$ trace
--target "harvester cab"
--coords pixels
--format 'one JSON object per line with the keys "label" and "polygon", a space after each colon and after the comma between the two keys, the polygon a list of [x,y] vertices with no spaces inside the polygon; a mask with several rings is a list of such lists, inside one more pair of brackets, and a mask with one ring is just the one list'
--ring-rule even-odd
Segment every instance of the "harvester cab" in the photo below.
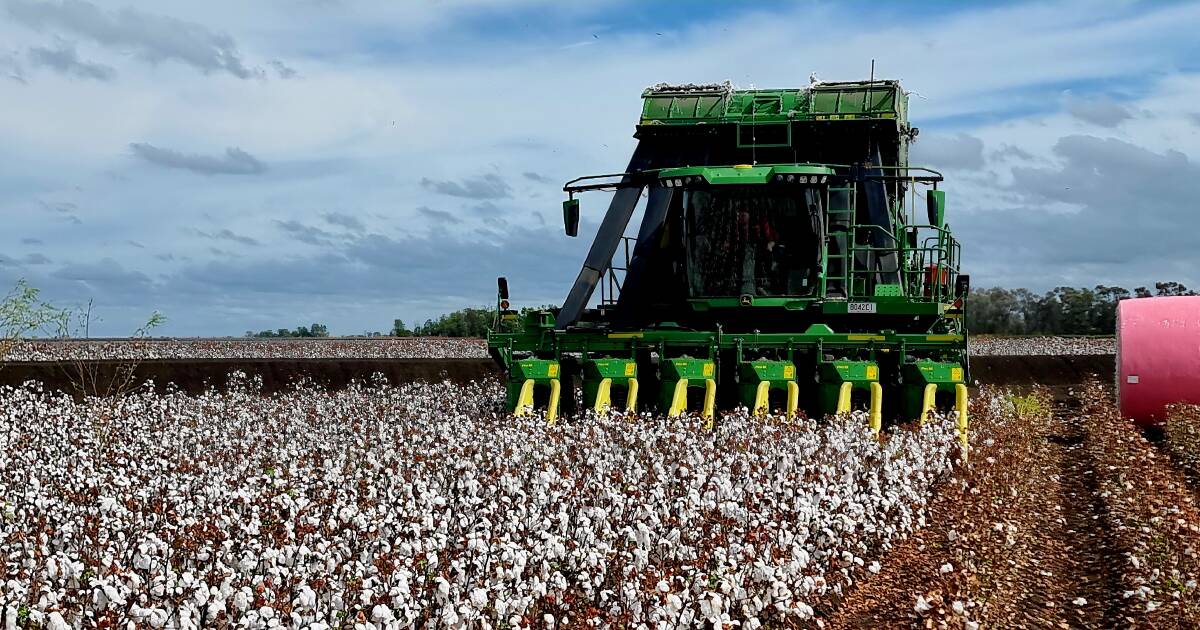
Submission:
{"label": "harvester cab", "polygon": [[[658,85],[644,91],[635,152],[624,172],[575,178],[565,185],[564,226],[567,236],[577,236],[583,192],[612,191],[612,197],[579,275],[558,312],[530,312],[521,323],[489,335],[489,350],[509,376],[509,408],[519,414],[544,405],[549,419],[578,408],[577,389],[585,407],[604,412],[615,404],[629,411],[650,406],[674,416],[692,409],[711,421],[717,408],[745,405],[759,414],[777,410],[789,417],[843,413],[865,406],[873,430],[887,421],[922,419],[938,405],[957,409],[965,436],[968,361],[963,313],[970,280],[960,272],[960,248],[946,221],[946,197],[939,172],[908,165],[908,146],[918,133],[907,121],[907,96],[896,81],[825,83],[791,90],[734,90],[728,85]],[[635,237],[625,233],[643,195],[643,218]]]}

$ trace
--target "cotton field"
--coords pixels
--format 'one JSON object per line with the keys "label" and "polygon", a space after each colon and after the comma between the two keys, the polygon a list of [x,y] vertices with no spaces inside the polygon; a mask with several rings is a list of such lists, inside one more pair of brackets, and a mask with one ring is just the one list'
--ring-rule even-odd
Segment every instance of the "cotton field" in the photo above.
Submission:
{"label": "cotton field", "polygon": [[465,358],[485,358],[489,355],[483,339],[436,337],[407,337],[403,338],[320,338],[286,339],[132,339],[106,340],[79,339],[59,340],[27,340],[16,343],[6,361],[139,360],[246,359],[362,359]]}
{"label": "cotton field", "polygon": [[[486,342],[481,339],[432,337],[402,338],[211,339],[27,340],[16,344],[6,361],[254,359],[431,359],[488,358]],[[977,356],[1080,355],[1115,353],[1115,340],[1111,337],[1017,337],[977,336],[970,339],[971,352]]]}
{"label": "cotton field", "polygon": [[1015,337],[980,335],[969,338],[970,352],[975,356],[1046,356],[1050,355],[1069,356],[1114,354],[1116,350],[1116,342],[1114,337],[1062,336],[1037,336]]}
{"label": "cotton field", "polygon": [[79,402],[32,387],[0,390],[1,610],[6,626],[197,628],[201,627],[512,628],[756,628],[772,622],[812,618],[815,604],[878,570],[890,545],[921,525],[937,488],[955,474],[956,444],[951,421],[941,420],[874,439],[860,417],[796,423],[726,414],[710,433],[694,418],[592,417],[549,425],[539,418],[511,418],[500,413],[502,391],[497,385],[362,385],[335,392],[306,388],[267,398],[247,382],[224,393],[191,396],[175,392]]}

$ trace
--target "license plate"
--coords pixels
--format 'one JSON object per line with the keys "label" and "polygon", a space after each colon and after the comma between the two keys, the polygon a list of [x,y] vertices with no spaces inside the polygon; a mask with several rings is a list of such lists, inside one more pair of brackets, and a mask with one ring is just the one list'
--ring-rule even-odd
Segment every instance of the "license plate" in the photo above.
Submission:
{"label": "license plate", "polygon": [[848,309],[848,313],[876,313],[876,304],[872,302],[851,302],[847,304]]}

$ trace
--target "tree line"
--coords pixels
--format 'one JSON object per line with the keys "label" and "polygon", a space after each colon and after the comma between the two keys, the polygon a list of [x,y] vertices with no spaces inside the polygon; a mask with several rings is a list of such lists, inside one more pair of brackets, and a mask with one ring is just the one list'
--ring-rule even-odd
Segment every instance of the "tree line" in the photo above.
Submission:
{"label": "tree line", "polygon": [[[1130,290],[1116,286],[1097,285],[1093,288],[1059,287],[1044,293],[1037,293],[1023,288],[1013,289],[999,288],[973,289],[967,301],[967,326],[971,334],[1032,335],[1112,335],[1115,330],[1116,305],[1120,300],[1156,296],[1197,295],[1179,282],[1157,282],[1153,288],[1141,287]],[[495,324],[497,309],[484,307],[468,307],[430,319],[409,329],[402,319],[394,319],[392,327],[388,332],[365,332],[360,336],[375,337],[389,336],[398,337],[440,336],[445,337],[485,337]],[[326,337],[330,334],[325,324],[315,323],[310,326],[257,332],[247,331],[246,337],[277,338]],[[522,317],[531,310],[551,310],[553,306],[520,309]],[[520,318],[510,328],[520,327]]]}
{"label": "tree line", "polygon": [[1157,282],[1152,290],[1146,287],[1138,287],[1131,291],[1122,287],[1099,285],[1093,288],[1059,287],[1041,294],[1024,289],[989,288],[972,290],[966,304],[967,330],[973,334],[1028,335],[1114,335],[1117,303],[1122,300],[1158,296],[1197,295],[1179,282]]}
{"label": "tree line", "polygon": [[[967,329],[973,334],[1029,335],[1110,335],[1115,333],[1116,304],[1121,300],[1157,296],[1197,295],[1179,282],[1156,282],[1153,288],[1140,287],[1130,290],[1116,286],[1097,285],[1093,288],[1059,287],[1042,294],[1025,289],[988,288],[973,289],[967,301]],[[486,337],[496,318],[495,308],[465,308],[427,321],[409,330],[401,319],[396,319],[390,334],[396,336]],[[525,308],[520,311],[522,316],[532,310],[550,310],[553,306],[543,306],[536,309]]]}
{"label": "tree line", "polygon": [[[435,319],[429,319],[410,330],[400,318],[394,320],[390,335],[399,337],[416,336],[485,337],[495,324],[497,317],[497,309],[484,307],[478,308],[470,307],[442,315]],[[520,309],[516,322],[506,325],[506,331],[520,327],[525,315],[532,311],[543,310],[556,310],[556,306],[544,305],[539,307],[525,307]],[[378,336],[378,333],[368,333],[368,336]]]}
{"label": "tree line", "polygon": [[299,326],[294,329],[280,328],[276,330],[265,330],[258,332],[250,331],[246,331],[245,337],[252,338],[305,338],[328,337],[329,333],[326,325],[321,323],[314,323],[309,326]]}

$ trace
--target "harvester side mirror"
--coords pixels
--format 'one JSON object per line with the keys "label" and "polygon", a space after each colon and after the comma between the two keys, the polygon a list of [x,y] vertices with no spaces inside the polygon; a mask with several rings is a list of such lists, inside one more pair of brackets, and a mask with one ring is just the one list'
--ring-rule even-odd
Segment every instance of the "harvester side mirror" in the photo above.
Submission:
{"label": "harvester side mirror", "polygon": [[579,200],[575,199],[568,199],[563,202],[563,208],[564,226],[566,235],[570,237],[574,237],[578,235],[578,231],[580,214],[580,207]]}
{"label": "harvester side mirror", "polygon": [[945,191],[937,190],[930,190],[927,194],[927,207],[929,224],[939,228],[943,227],[945,216]]}
{"label": "harvester side mirror", "polygon": [[501,300],[509,300],[509,291],[506,277],[497,277],[498,297]]}

